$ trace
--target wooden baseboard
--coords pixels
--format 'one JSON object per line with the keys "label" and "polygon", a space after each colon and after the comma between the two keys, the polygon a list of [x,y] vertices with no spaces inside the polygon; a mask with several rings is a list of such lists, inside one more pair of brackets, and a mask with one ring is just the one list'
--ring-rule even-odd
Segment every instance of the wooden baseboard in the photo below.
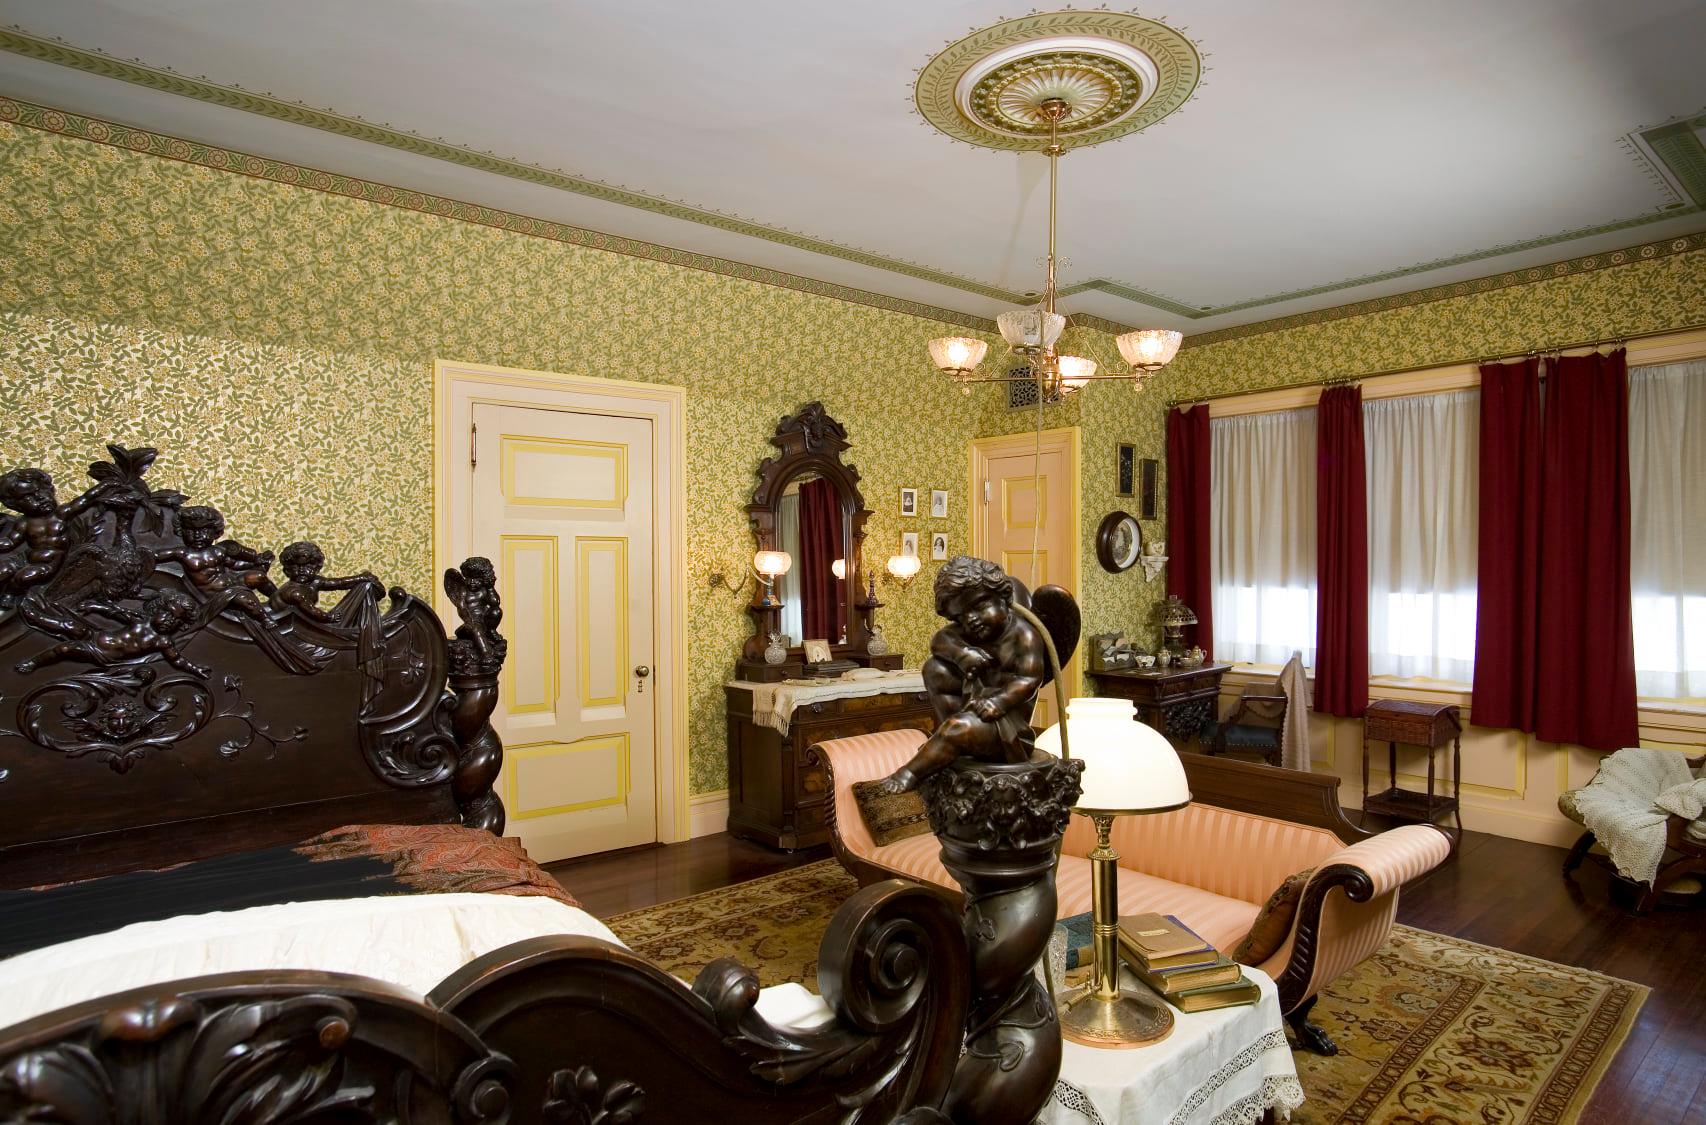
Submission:
{"label": "wooden baseboard", "polygon": [[726,831],[729,808],[729,795],[727,790],[694,795],[689,802],[689,838],[696,838]]}

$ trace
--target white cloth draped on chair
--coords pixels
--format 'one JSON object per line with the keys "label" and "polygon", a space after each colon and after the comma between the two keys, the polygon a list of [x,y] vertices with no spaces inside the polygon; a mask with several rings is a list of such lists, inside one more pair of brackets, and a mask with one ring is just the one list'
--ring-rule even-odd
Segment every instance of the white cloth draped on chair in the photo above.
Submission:
{"label": "white cloth draped on chair", "polygon": [[1308,772],[1311,768],[1311,753],[1308,715],[1311,708],[1308,680],[1301,652],[1295,652],[1280,673],[1278,683],[1287,698],[1287,707],[1281,730],[1281,763],[1284,767]]}

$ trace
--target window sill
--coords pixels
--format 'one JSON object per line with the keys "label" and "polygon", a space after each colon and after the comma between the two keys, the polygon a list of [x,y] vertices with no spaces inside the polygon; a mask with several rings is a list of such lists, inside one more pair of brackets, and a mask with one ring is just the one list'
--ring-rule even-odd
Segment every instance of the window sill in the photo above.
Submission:
{"label": "window sill", "polygon": [[[1371,695],[1377,698],[1414,697],[1453,702],[1466,709],[1470,706],[1471,684],[1421,677],[1373,676],[1369,681]],[[1642,725],[1706,731],[1706,699],[1643,697],[1636,702]],[[1276,679],[1283,665],[1248,663],[1234,663],[1227,675],[1228,682],[1241,685],[1260,679]],[[1314,670],[1310,668],[1304,670],[1310,685],[1314,683]],[[1681,723],[1660,722],[1667,716],[1683,718]]]}

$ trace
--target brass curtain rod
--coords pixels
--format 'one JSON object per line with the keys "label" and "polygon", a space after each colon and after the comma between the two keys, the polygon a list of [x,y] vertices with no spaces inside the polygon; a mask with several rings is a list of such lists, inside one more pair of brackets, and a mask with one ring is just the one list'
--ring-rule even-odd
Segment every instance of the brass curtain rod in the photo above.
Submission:
{"label": "brass curtain rod", "polygon": [[1416,367],[1405,367],[1282,384],[1259,388],[1172,399],[1168,400],[1168,409],[1264,393],[1318,387],[1340,386],[1385,376],[1419,372],[1469,364],[1480,365],[1495,362],[1549,355],[1582,348],[1625,344],[1630,341],[1667,336],[1706,328],[1706,323],[1698,323],[1680,327],[1642,333],[1633,333],[1594,340],[1544,346],[1506,355],[1474,357],[1447,361]]}

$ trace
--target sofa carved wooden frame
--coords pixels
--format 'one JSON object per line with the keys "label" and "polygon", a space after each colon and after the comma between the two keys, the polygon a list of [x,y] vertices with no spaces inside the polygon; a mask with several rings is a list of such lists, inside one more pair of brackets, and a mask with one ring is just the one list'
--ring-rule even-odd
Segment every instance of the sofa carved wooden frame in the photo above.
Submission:
{"label": "sofa carved wooden frame", "polygon": [[[1181,757],[1196,802],[1327,829],[1348,845],[1378,835],[1346,818],[1336,796],[1340,780],[1336,775],[1310,773],[1185,753]],[[1282,1010],[1300,1034],[1311,1035],[1307,1019],[1314,997],[1305,997],[1316,965],[1320,922],[1329,892],[1341,889],[1352,902],[1368,902],[1375,890],[1365,871],[1343,863],[1321,869],[1312,878],[1300,902],[1293,952],[1285,971],[1275,979]],[[893,873],[846,848],[836,827],[837,804],[832,798],[826,805],[826,820],[834,853],[841,865],[865,887],[893,878]],[[826,791],[835,793],[833,762],[819,746],[807,751],[807,765],[824,771]],[[957,891],[932,883],[922,885],[957,909],[962,897]]]}
{"label": "sofa carved wooden frame", "polygon": [[[0,886],[18,889],[286,844],[346,823],[453,823],[501,834],[504,811],[493,790],[503,751],[490,723],[505,651],[491,565],[477,558],[446,574],[446,589],[463,622],[449,638],[429,605],[364,573],[328,579],[317,550],[291,545],[282,582],[271,579],[272,555],[224,538],[219,513],[145,481],[155,451],[115,447],[89,470],[95,485],[66,501],[38,468],[0,474],[0,501],[15,514],[0,520]],[[729,960],[707,966],[691,989],[629,952],[593,939],[563,936],[522,941],[470,962],[421,999],[375,980],[328,973],[264,970],[190,979],[90,1001],[0,1030],[0,1121],[160,1122],[329,1120],[598,1123],[681,1120],[935,1122],[960,1053],[972,980],[960,918],[934,895],[898,880],[863,889],[837,912],[819,955],[819,987],[836,1020],[808,1032],[775,1028],[756,1014],[757,978]],[[335,608],[317,604],[327,591],[344,592]]]}

